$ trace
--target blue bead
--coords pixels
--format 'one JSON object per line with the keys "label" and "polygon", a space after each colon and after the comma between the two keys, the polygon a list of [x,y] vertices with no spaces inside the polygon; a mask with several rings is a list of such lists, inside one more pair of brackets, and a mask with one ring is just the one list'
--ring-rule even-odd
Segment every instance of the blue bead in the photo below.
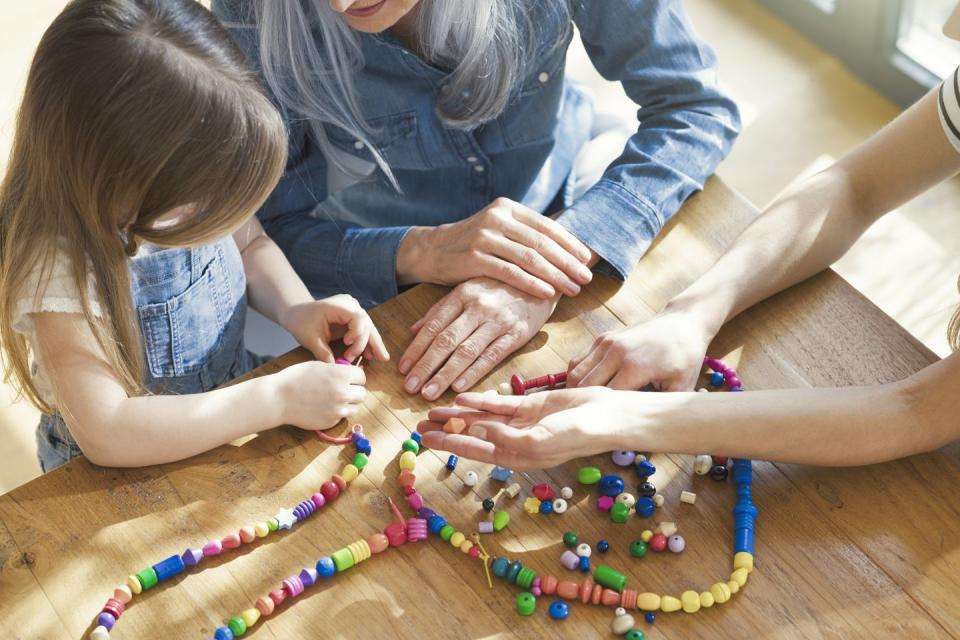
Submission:
{"label": "blue bead", "polygon": [[185,569],[184,560],[178,555],[174,555],[156,564],[152,567],[156,573],[158,582],[163,582],[183,572]]}
{"label": "blue bead", "polygon": [[513,475],[513,471],[500,466],[495,466],[490,473],[490,477],[495,480],[502,482],[506,481]]}
{"label": "blue bead", "polygon": [[579,567],[580,571],[585,572],[589,572],[591,568],[589,556],[579,556]]}
{"label": "blue bead", "polygon": [[710,378],[710,384],[714,386],[720,386],[725,382],[725,378],[723,374],[719,372],[712,372]]}
{"label": "blue bead", "polygon": [[217,629],[214,635],[214,640],[234,640],[234,635],[232,631],[229,627],[223,626]]}
{"label": "blue bead", "polygon": [[653,624],[655,622],[656,618],[656,614],[653,612],[647,612],[645,615],[645,619],[647,623]]}
{"label": "blue bead", "polygon": [[334,561],[329,556],[323,556],[317,562],[315,568],[320,576],[326,578],[333,576],[336,571],[336,567]]}
{"label": "blue bead", "polygon": [[606,553],[610,548],[609,542],[604,539],[599,541],[596,546],[599,553]]}
{"label": "blue bead", "polygon": [[549,614],[552,619],[558,620],[562,620],[567,618],[569,614],[569,606],[564,602],[559,600],[552,603],[549,608]]}
{"label": "blue bead", "polygon": [[656,506],[652,499],[648,497],[641,497],[636,500],[635,509],[638,517],[644,517],[642,518],[650,517],[654,513]]}
{"label": "blue bead", "polygon": [[451,471],[455,471],[458,461],[458,456],[451,454],[448,458],[446,465],[447,470]]}
{"label": "blue bead", "polygon": [[600,490],[601,494],[606,496],[615,497],[624,492],[625,484],[621,477],[614,475],[606,475],[601,478],[600,483]]}
{"label": "blue bead", "polygon": [[422,437],[420,433],[415,431],[411,433],[410,439],[414,440],[418,445],[422,444]]}
{"label": "blue bead", "polygon": [[499,577],[503,577],[505,576],[510,563],[505,557],[498,557],[500,556],[494,558],[491,564],[491,570],[493,574]]}
{"label": "blue bead", "polygon": [[358,438],[355,442],[355,447],[357,451],[364,454],[369,456],[372,452],[372,448],[369,440],[365,438]]}
{"label": "blue bead", "polygon": [[506,572],[505,579],[511,584],[515,583],[518,576],[523,567],[521,561],[515,560],[509,564],[508,568]]}
{"label": "blue bead", "polygon": [[655,474],[656,472],[656,467],[648,460],[643,460],[635,465],[635,470],[638,476],[645,479]]}
{"label": "blue bead", "polygon": [[548,500],[541,501],[539,509],[541,513],[548,514],[552,513],[553,509],[552,502]]}
{"label": "blue bead", "polygon": [[428,520],[428,527],[431,533],[438,534],[440,533],[441,529],[447,525],[447,521],[440,515],[436,515]]}

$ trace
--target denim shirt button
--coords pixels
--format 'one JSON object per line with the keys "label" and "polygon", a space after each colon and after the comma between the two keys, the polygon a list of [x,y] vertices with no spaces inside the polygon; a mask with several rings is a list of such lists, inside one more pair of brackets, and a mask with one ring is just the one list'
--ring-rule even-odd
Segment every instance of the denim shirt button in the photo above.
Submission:
{"label": "denim shirt button", "polygon": [[486,170],[485,169],[482,165],[476,165],[475,167],[474,165],[474,170],[478,173],[482,173]]}
{"label": "denim shirt button", "polygon": [[547,83],[550,79],[550,75],[546,72],[541,72],[538,77],[539,82],[543,84]]}
{"label": "denim shirt button", "polygon": [[478,158],[475,156],[470,156],[466,158],[467,162],[471,164],[478,162]]}
{"label": "denim shirt button", "polygon": [[357,139],[354,143],[354,148],[358,150],[362,150],[365,146],[363,142]]}

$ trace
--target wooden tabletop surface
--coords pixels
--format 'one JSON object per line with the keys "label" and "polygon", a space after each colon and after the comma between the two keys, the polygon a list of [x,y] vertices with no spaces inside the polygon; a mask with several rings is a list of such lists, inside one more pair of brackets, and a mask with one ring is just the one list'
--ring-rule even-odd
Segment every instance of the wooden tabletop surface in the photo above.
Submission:
{"label": "wooden tabletop surface", "polygon": [[[754,499],[758,509],[756,567],[746,587],[729,602],[695,614],[660,614],[652,626],[635,617],[648,638],[960,638],[960,443],[934,453],[859,469],[823,469],[781,464],[755,463]],[[125,577],[170,555],[262,520],[310,495],[352,457],[352,449],[324,445],[309,433],[284,426],[237,446],[226,446],[184,462],[137,470],[102,469],[79,459],[0,498],[0,638],[78,638],[86,635],[105,600]],[[439,287],[419,286],[373,312],[395,361],[366,367],[370,394],[360,418],[374,446],[369,466],[345,494],[291,531],[272,535],[135,598],[113,632],[113,638],[201,638],[302,568],[357,539],[381,531],[390,520],[386,497],[403,497],[396,480],[400,444],[431,404],[406,394],[394,364],[411,338],[407,327],[444,293]],[[521,617],[513,610],[518,589],[496,579],[490,591],[479,564],[431,535],[431,540],[384,553],[314,588],[255,627],[252,638],[369,638],[610,637],[611,609],[572,604],[569,619],[556,623],[546,613],[551,598],[541,598],[535,616]],[[627,573],[629,588],[676,595],[687,589],[704,590],[731,571],[733,485],[693,475],[690,456],[657,455],[654,481],[667,502],[651,519],[614,524],[595,507],[596,492],[575,483],[580,460],[548,471],[516,475],[524,493],[500,503],[513,515],[507,530],[483,538],[491,553],[517,558],[540,573],[569,576],[559,564],[562,532],[572,530],[592,544],[605,537],[612,546],[603,561]],[[738,369],[747,389],[869,384],[900,379],[934,361],[936,357],[832,272],[826,272],[745,313],[722,331],[709,351]],[[479,388],[492,388],[516,372],[527,377],[558,371],[599,333],[647,317],[710,265],[757,211],[715,179],[691,200],[624,286],[600,277],[576,299],[564,299],[552,320],[532,342],[485,379]],[[489,467],[463,459],[453,475],[444,470],[445,454],[428,450],[418,456],[418,486],[428,504],[461,529],[472,531],[485,515],[478,504],[502,485],[486,478]],[[686,551],[631,558],[626,547],[643,530],[662,520],[676,521],[687,542]],[[535,482],[574,488],[572,506],[564,515],[526,515],[521,504]],[[296,350],[265,366],[270,371],[306,357]],[[589,460],[608,473],[617,471],[608,455]],[[460,479],[473,468],[482,482],[471,490]],[[679,504],[681,489],[697,492],[696,505]]]}

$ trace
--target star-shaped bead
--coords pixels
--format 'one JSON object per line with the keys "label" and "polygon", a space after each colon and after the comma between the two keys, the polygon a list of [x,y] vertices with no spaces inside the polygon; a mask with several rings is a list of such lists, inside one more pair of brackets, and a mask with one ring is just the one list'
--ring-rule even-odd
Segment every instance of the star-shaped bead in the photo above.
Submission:
{"label": "star-shaped bead", "polygon": [[284,508],[279,511],[274,517],[277,520],[279,529],[288,530],[292,528],[292,527],[298,520],[292,509]]}

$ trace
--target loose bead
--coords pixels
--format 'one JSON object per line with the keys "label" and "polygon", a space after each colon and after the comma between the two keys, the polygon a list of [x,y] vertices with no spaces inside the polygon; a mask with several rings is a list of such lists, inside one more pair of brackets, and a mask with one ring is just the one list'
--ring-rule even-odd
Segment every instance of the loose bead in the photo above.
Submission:
{"label": "loose bead", "polygon": [[646,592],[638,594],[636,605],[638,609],[649,611],[655,611],[661,609],[661,596],[655,593]]}
{"label": "loose bead", "polygon": [[625,484],[621,477],[614,475],[606,475],[601,478],[600,483],[600,491],[602,495],[615,497],[624,492]]}
{"label": "loose bead", "polygon": [[624,492],[615,497],[615,501],[619,503],[624,504],[629,508],[636,506],[637,500],[632,494]]}
{"label": "loose bead", "polygon": [[[355,464],[351,463],[344,466],[340,474],[343,478],[345,482],[350,483],[354,481],[359,475],[360,470]],[[359,453],[356,455],[364,455]]]}
{"label": "loose bead", "polygon": [[699,594],[695,591],[689,590],[691,591],[686,591],[681,594],[681,605],[684,611],[688,613],[695,613],[701,608]]}
{"label": "loose bead", "polygon": [[552,500],[555,496],[555,492],[549,484],[545,483],[534,485],[532,492],[539,500],[544,501]]}
{"label": "loose bead", "polygon": [[324,556],[318,560],[315,567],[319,576],[321,577],[328,578],[334,575],[336,571],[336,566],[332,558],[328,556]]}
{"label": "loose bead", "polygon": [[700,601],[700,606],[703,608],[707,608],[712,607],[715,602],[714,598],[709,591],[705,591],[700,593],[699,597]]}
{"label": "loose bead", "polygon": [[681,491],[680,501],[683,503],[694,504],[696,501],[696,494],[692,492],[686,491]]}
{"label": "loose bead", "polygon": [[532,515],[539,513],[540,502],[537,498],[533,497],[528,497],[524,502],[523,508],[525,512]]}
{"label": "loose bead", "polygon": [[552,508],[553,512],[558,514],[562,514],[566,512],[568,507],[566,500],[560,498],[556,498],[552,504]]}
{"label": "loose bead", "polygon": [[122,585],[115,588],[114,593],[114,598],[125,605],[131,601],[132,597],[132,591],[128,585]]}
{"label": "loose bead", "polygon": [[611,506],[610,512],[611,520],[616,523],[624,523],[628,520],[630,509],[624,503],[618,503]]}
{"label": "loose bead", "polygon": [[651,611],[652,612],[647,612],[645,615],[645,621],[650,624],[654,623],[656,619],[656,615],[655,613]]}
{"label": "loose bead", "polygon": [[665,500],[662,494],[656,493],[652,499],[656,507],[660,507],[663,506]]}
{"label": "loose bead", "polygon": [[89,636],[88,636],[90,640],[109,640],[110,637],[108,629],[103,626],[96,626],[91,632]]}
{"label": "loose bead", "polygon": [[490,475],[491,479],[501,482],[505,482],[513,475],[513,471],[500,466],[496,466],[491,470]]}
{"label": "loose bead", "polygon": [[236,638],[242,636],[247,632],[247,625],[241,616],[235,616],[228,621],[228,626]]}
{"label": "loose bead", "polygon": [[612,589],[618,593],[623,591],[625,587],[627,579],[625,575],[613,569],[606,565],[598,565],[594,574],[594,580],[599,584],[605,587]]}
{"label": "loose bead", "polygon": [[379,533],[378,534],[374,534],[367,538],[367,543],[370,548],[372,554],[377,554],[387,549],[389,545],[389,540],[383,533]]}
{"label": "loose bead", "polygon": [[656,468],[652,463],[647,460],[641,460],[635,464],[634,469],[637,475],[641,478],[645,480],[656,473]]}
{"label": "loose bead", "polygon": [[130,575],[127,580],[127,584],[130,588],[133,594],[140,594],[142,590],[142,586],[137,576],[135,575]]}
{"label": "loose bead", "polygon": [[567,603],[558,600],[552,603],[549,608],[549,614],[552,619],[557,620],[563,620],[567,618],[569,614],[569,607]]}
{"label": "loose bead", "polygon": [[[625,634],[624,637],[625,640],[645,640],[645,634],[641,630],[637,629],[632,629]],[[652,614],[648,614],[648,616]]]}
{"label": "loose bead", "polygon": [[591,570],[590,560],[589,556],[580,556],[578,560],[578,567],[580,571],[585,573]]}
{"label": "loose bead", "polygon": [[651,482],[647,481],[638,485],[637,491],[640,496],[651,498],[656,494],[656,486]]}
{"label": "loose bead", "polygon": [[535,612],[536,604],[536,598],[532,593],[526,592],[521,592],[516,599],[516,609],[519,614],[525,616],[530,616]]}
{"label": "loose bead", "polygon": [[578,471],[578,480],[581,484],[590,485],[598,483],[601,479],[602,475],[600,469],[596,467],[581,467]]}
{"label": "loose bead", "polygon": [[569,548],[575,547],[578,543],[578,537],[576,533],[572,531],[564,532],[562,540],[565,546]]}
{"label": "loose bead", "polygon": [[458,462],[458,456],[454,455],[455,454],[450,454],[445,465],[447,470],[452,472],[456,469]]}
{"label": "loose bead", "polygon": [[680,610],[682,606],[681,600],[675,597],[667,595],[662,595],[660,602],[660,610],[664,612],[672,612]]}
{"label": "loose bead", "polygon": [[487,498],[482,501],[481,505],[483,509],[489,512],[493,510],[495,506],[495,501],[491,498]]}
{"label": "loose bead", "polygon": [[659,523],[656,529],[656,533],[662,533],[664,536],[669,537],[675,534],[677,530],[677,526],[674,522],[670,521],[666,521]]}
{"label": "loose bead", "polygon": [[562,498],[569,501],[573,498],[573,491],[571,487],[566,486],[562,488],[560,494]]}
{"label": "loose bead", "polygon": [[612,453],[612,459],[614,463],[619,466],[630,466],[634,461],[636,457],[635,452],[623,450],[621,451],[616,451]]}
{"label": "loose bead", "polygon": [[602,496],[597,499],[597,508],[602,511],[606,512],[610,511],[614,503],[614,499],[609,496]]}
{"label": "loose bead", "polygon": [[621,607],[616,611],[621,612],[614,619],[611,624],[611,630],[618,635],[624,635],[633,628],[635,621],[633,617],[625,612]]}
{"label": "loose bead", "polygon": [[641,533],[640,538],[641,540],[647,543],[649,543],[649,542],[653,535],[653,531],[649,530],[645,530]]}
{"label": "loose bead", "polygon": [[467,471],[463,477],[463,482],[465,486],[472,487],[478,485],[479,479],[478,474],[474,471]]}
{"label": "loose bead", "polygon": [[671,552],[678,553],[682,552],[685,547],[685,541],[683,537],[679,535],[672,535],[668,540],[668,548]]}
{"label": "loose bead", "polygon": [[727,467],[723,465],[714,465],[710,471],[710,475],[713,480],[719,481],[723,481],[727,479],[729,473]]}
{"label": "loose bead", "polygon": [[510,514],[505,511],[499,511],[494,513],[493,524],[494,522],[494,528],[496,531],[500,531],[508,525],[510,521]]}
{"label": "loose bead", "polygon": [[[222,543],[218,540],[211,540],[202,547],[202,550],[204,557],[212,557],[218,555],[222,552],[223,548]],[[139,593],[139,592],[134,589],[135,593]]]}
{"label": "loose bead", "polygon": [[586,543],[581,543],[577,545],[575,552],[577,556],[584,557],[590,557],[592,553],[592,549],[590,545]]}
{"label": "loose bead", "polygon": [[399,465],[401,469],[406,470],[413,471],[416,466],[416,455],[410,451],[405,451],[401,455],[399,461]]}
{"label": "loose bead", "polygon": [[655,533],[651,538],[649,544],[650,549],[656,552],[662,552],[666,548],[667,544],[667,539],[665,535],[661,533]]}
{"label": "loose bead", "polygon": [[260,597],[256,602],[256,608],[260,611],[261,615],[265,617],[271,615],[275,608],[275,604],[271,598],[267,597]]}
{"label": "loose bead", "polygon": [[548,501],[541,501],[539,508],[540,513],[549,514],[553,512],[553,507],[552,502]]}
{"label": "loose bead", "polygon": [[560,559],[561,565],[571,571],[576,569],[579,564],[579,557],[573,552],[568,549],[561,554]]}
{"label": "loose bead", "polygon": [[405,439],[401,444],[402,450],[406,452],[411,452],[416,455],[419,452],[420,448],[419,444],[415,441],[411,439]]}
{"label": "loose bead", "polygon": [[608,540],[603,539],[597,542],[597,551],[600,553],[606,553],[609,549],[610,546]]}
{"label": "loose bead", "polygon": [[492,521],[480,521],[478,524],[479,533],[483,533],[485,534],[494,532],[494,526]]}
{"label": "loose bead", "polygon": [[630,555],[637,558],[642,557],[646,554],[647,550],[647,545],[644,541],[640,540],[634,540],[630,545],[629,549]]}
{"label": "loose bead", "polygon": [[634,506],[638,517],[650,517],[654,512],[656,507],[654,502],[651,498],[645,497],[641,497],[636,502]]}
{"label": "loose bead", "polygon": [[521,490],[521,486],[517,483],[513,483],[506,488],[505,492],[510,498],[514,498],[519,494]]}
{"label": "loose bead", "polygon": [[695,457],[693,469],[696,475],[705,475],[709,473],[713,465],[711,456],[702,454]]}

